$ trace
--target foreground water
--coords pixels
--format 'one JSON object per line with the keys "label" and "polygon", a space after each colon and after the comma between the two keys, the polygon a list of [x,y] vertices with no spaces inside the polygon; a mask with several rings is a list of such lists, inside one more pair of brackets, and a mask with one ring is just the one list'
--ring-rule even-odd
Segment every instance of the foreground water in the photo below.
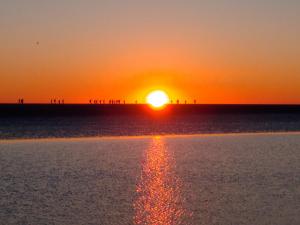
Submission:
{"label": "foreground water", "polygon": [[0,141],[0,224],[147,224],[223,224],[249,224],[296,225],[300,223],[300,133],[291,134],[242,134],[228,135],[147,137],[125,138],[107,138]]}

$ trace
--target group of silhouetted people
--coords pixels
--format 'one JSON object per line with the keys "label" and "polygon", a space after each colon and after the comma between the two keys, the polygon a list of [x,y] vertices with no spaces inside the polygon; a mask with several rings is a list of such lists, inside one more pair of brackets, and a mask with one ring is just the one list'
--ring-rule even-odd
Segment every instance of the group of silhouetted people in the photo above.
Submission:
{"label": "group of silhouetted people", "polygon": [[64,99],[60,99],[56,100],[57,99],[51,99],[51,104],[64,104]]}
{"label": "group of silhouetted people", "polygon": [[[125,100],[122,100],[124,101],[117,99],[119,100],[115,100],[112,99],[108,100],[108,104],[126,104]],[[98,99],[94,100],[90,99],[89,102],[91,104],[106,104],[106,101],[104,100],[96,100]]]}
{"label": "group of silhouetted people", "polygon": [[[108,104],[126,104],[126,102],[125,100],[121,100],[117,99],[118,100],[110,99],[108,102]],[[97,100],[90,99],[89,102],[91,104],[106,104],[106,101],[104,100]],[[51,104],[64,104],[64,99],[51,99]],[[22,98],[18,99],[18,104],[24,104],[24,100],[25,99]],[[176,104],[180,104],[180,100],[178,98],[176,101]],[[195,100],[193,100],[193,104],[197,104],[197,101]],[[139,101],[135,100],[134,104],[138,104],[138,102]],[[173,104],[173,100],[170,100],[170,104]],[[184,104],[187,104],[187,100],[186,101],[185,99]]]}
{"label": "group of silhouetted people", "polygon": [[18,104],[24,104],[24,99],[22,98],[23,99],[18,99]]}
{"label": "group of silhouetted people", "polygon": [[105,100],[99,100],[95,99],[95,100],[90,99],[89,102],[91,104],[105,104]]}
{"label": "group of silhouetted people", "polygon": [[[176,101],[176,104],[180,104],[180,100],[178,98]],[[193,104],[197,104],[197,101],[195,100],[193,100]],[[186,101],[185,99],[184,104],[188,104],[187,99]],[[171,99],[170,103],[173,104],[173,102]]]}
{"label": "group of silhouetted people", "polygon": [[[118,100],[111,99],[107,101],[107,103],[106,102],[105,100],[91,99],[90,98],[89,103],[92,104],[126,104],[126,101],[125,100],[121,100],[117,99]],[[176,104],[181,104],[179,99],[175,100]],[[197,104],[197,101],[195,100],[193,100],[193,104]],[[188,104],[187,100],[184,100],[184,104]],[[133,102],[136,104],[138,104],[138,101],[136,100]],[[170,100],[170,104],[173,104],[173,100]]]}
{"label": "group of silhouetted people", "polygon": [[[121,104],[121,100],[109,100],[109,104]],[[125,100],[123,100],[123,104],[125,104]]]}

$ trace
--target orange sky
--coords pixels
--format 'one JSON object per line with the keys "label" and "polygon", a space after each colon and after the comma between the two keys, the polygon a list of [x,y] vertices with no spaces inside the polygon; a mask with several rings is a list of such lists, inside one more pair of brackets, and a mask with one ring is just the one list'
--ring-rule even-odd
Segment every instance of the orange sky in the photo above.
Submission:
{"label": "orange sky", "polygon": [[136,1],[132,0],[106,1],[72,1],[72,4],[65,0],[59,1],[54,0],[46,3],[32,0],[21,2],[14,0],[5,0],[0,2],[0,102],[15,102],[20,96],[27,102],[49,102],[51,98],[64,98],[66,103],[85,103],[92,98],[107,98],[126,99],[128,103],[137,100],[144,103],[146,93],[158,88],[167,91],[171,98],[191,101],[196,98],[199,103],[300,103],[300,26],[300,3],[290,0],[284,1],[270,0],[237,1],[233,4],[226,1],[185,1]]}

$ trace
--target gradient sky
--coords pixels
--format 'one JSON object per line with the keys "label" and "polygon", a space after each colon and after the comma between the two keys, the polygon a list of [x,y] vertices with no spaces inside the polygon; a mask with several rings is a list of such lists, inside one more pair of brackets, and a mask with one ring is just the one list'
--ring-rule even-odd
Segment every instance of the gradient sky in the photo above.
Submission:
{"label": "gradient sky", "polygon": [[85,0],[0,0],[0,102],[15,102],[21,96],[27,102],[49,102],[51,98],[64,98],[66,102],[86,102],[91,98],[111,98],[144,101],[145,96],[150,90],[159,88],[167,91],[172,99],[196,99],[202,103],[300,103],[300,0],[294,0],[180,0],[103,0],[99,1]]}

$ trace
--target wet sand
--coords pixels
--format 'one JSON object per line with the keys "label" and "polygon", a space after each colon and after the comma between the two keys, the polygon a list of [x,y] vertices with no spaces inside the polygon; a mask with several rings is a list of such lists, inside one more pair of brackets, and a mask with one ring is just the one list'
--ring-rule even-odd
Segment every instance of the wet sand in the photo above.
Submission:
{"label": "wet sand", "polygon": [[21,140],[0,141],[0,224],[172,224],[249,224],[295,225],[300,223],[300,133],[281,133],[279,134],[245,134],[144,137],[59,139]]}

